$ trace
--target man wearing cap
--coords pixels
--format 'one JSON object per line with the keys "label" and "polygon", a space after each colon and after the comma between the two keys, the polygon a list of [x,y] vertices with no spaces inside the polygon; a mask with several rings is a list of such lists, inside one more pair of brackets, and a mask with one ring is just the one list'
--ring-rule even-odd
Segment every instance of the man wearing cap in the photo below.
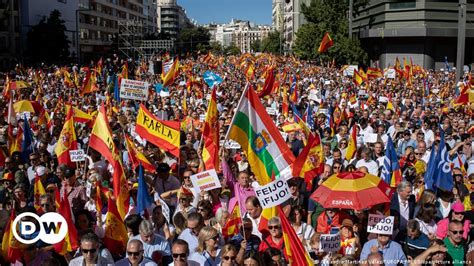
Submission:
{"label": "man wearing cap", "polygon": [[384,264],[387,266],[395,266],[400,264],[405,265],[409,265],[406,257],[402,249],[401,245],[391,240],[390,239],[390,235],[378,234],[376,239],[372,239],[364,244],[360,257],[360,261],[366,261],[371,253],[376,250],[383,255]]}
{"label": "man wearing cap", "polygon": [[[154,182],[154,188],[156,192],[160,195],[167,191],[175,190],[180,188],[181,184],[179,180],[174,176],[170,175],[170,169],[171,169],[169,165],[165,163],[161,163],[157,166],[156,171],[157,173]],[[177,206],[177,195],[171,195],[170,200],[164,200],[174,208]]]}
{"label": "man wearing cap", "polygon": [[345,256],[350,255],[354,256],[360,252],[360,241],[358,237],[354,235],[353,227],[354,225],[352,220],[350,219],[344,219],[341,225],[340,231],[341,233],[341,246],[340,253]]}

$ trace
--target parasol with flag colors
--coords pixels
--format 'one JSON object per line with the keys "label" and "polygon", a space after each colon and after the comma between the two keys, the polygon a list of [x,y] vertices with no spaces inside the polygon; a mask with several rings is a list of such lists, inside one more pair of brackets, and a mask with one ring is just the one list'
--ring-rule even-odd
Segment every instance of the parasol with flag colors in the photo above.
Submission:
{"label": "parasol with flag colors", "polygon": [[331,176],[325,181],[321,185],[317,190],[312,193],[311,198],[322,205],[325,208],[349,209],[360,210],[369,208],[375,205],[390,202],[393,192],[392,188],[379,177],[358,171],[352,172],[345,172],[337,174]]}

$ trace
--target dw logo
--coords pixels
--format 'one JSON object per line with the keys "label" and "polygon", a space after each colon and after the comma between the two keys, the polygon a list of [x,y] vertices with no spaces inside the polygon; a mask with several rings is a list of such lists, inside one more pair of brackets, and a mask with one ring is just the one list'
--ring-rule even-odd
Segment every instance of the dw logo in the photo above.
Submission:
{"label": "dw logo", "polygon": [[49,212],[44,214],[40,217],[32,212],[25,212],[16,217],[12,224],[13,232],[14,237],[20,242],[24,244],[32,244],[40,240],[48,244],[55,244],[61,242],[65,237],[68,231],[68,226],[64,217],[57,213]]}

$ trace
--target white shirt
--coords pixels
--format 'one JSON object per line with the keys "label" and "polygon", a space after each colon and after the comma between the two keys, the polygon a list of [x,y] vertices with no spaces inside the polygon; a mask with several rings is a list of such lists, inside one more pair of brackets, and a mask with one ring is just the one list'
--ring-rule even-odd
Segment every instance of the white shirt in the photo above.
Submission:
{"label": "white shirt", "polygon": [[253,219],[247,212],[244,216],[244,218],[249,218],[252,222],[253,229],[252,230],[252,234],[258,236],[261,240],[262,238],[262,234],[258,229],[260,223],[261,217],[261,215],[259,218],[255,219]]}
{"label": "white shirt", "polygon": [[186,229],[182,231],[178,238],[179,239],[185,240],[188,244],[190,253],[190,256],[194,253],[196,252],[196,248],[198,247],[198,239],[196,235],[194,235],[192,231],[188,228],[186,228]]}
{"label": "white shirt", "polygon": [[428,164],[431,153],[431,151],[426,150],[422,157],[421,156],[421,160],[422,160],[427,164]]}
{"label": "white shirt", "polygon": [[[137,265],[142,266],[157,266],[157,264],[151,260],[146,258],[143,258],[141,262]],[[120,260],[115,263],[115,266],[127,266],[131,265],[130,260],[129,262],[128,258],[123,258],[125,259]]]}
{"label": "white shirt", "polygon": [[427,146],[427,147],[431,147],[431,146],[434,141],[434,135],[433,131],[429,129],[427,130],[426,130],[422,128],[423,129],[421,129],[424,134],[424,140]]}
{"label": "white shirt", "polygon": [[404,205],[399,195],[397,193],[399,203],[400,215],[400,229],[402,230],[406,229],[407,223],[409,219],[409,205],[407,200]]}
{"label": "white shirt", "polygon": [[378,166],[376,162],[372,160],[367,161],[363,159],[362,159],[357,162],[356,167],[357,168],[364,166],[367,167],[369,173],[373,175],[378,175]]}
{"label": "white shirt", "polygon": [[439,205],[439,209],[443,217],[442,217],[443,219],[448,217],[449,213],[451,209],[451,204],[450,202],[446,208],[445,208],[442,203],[441,199],[438,199]]}
{"label": "white shirt", "polygon": [[419,222],[420,226],[420,231],[426,235],[428,236],[429,234],[436,235],[437,225],[435,221],[433,220],[429,223],[428,224],[417,218],[415,220]]}

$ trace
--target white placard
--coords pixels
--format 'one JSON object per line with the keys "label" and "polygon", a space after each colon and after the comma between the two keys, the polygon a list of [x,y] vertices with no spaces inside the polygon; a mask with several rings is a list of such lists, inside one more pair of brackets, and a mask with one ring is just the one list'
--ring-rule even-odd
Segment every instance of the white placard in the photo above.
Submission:
{"label": "white placard", "polygon": [[266,110],[266,112],[270,115],[276,115],[277,112],[275,108],[271,107],[267,107]]}
{"label": "white placard", "polygon": [[146,82],[134,80],[126,79],[122,79],[121,81],[120,94],[120,98],[124,99],[141,100],[146,100],[148,97],[148,83]]}
{"label": "white placard", "polygon": [[395,69],[391,68],[389,69],[387,69],[384,73],[384,77],[386,78],[395,79],[396,77],[396,73]]}
{"label": "white placard", "polygon": [[311,89],[309,92],[308,99],[311,100],[312,100],[319,103],[321,102],[321,97],[320,93],[316,90],[315,89]]}
{"label": "white placard", "polygon": [[214,169],[210,169],[210,170],[205,171],[191,176],[191,180],[193,184],[194,188],[196,188],[200,191],[208,191],[216,188],[220,188],[221,186],[219,179],[215,170]]}
{"label": "white placard", "polygon": [[337,234],[322,234],[320,237],[320,250],[327,252],[337,252],[340,250],[341,238],[339,233]]}
{"label": "white placard", "polygon": [[373,214],[369,214],[367,232],[371,233],[388,235],[392,235],[393,231],[394,223],[394,216],[390,216],[386,217],[383,215]]}
{"label": "white placard", "polygon": [[199,116],[199,120],[202,122],[204,122],[206,117],[206,115],[204,114],[200,114]]}
{"label": "white placard", "polygon": [[363,139],[364,143],[376,143],[378,139],[378,135],[374,133],[365,133]]}
{"label": "white placard", "polygon": [[358,66],[356,65],[349,65],[345,70],[344,68],[343,75],[344,76],[353,76],[354,72],[354,70],[357,70],[358,68]]}
{"label": "white placard", "polygon": [[268,208],[276,206],[281,204],[288,200],[291,196],[288,185],[286,180],[282,179],[278,179],[264,186],[255,189],[255,193],[261,204],[262,208]]}
{"label": "white placard", "polygon": [[169,207],[166,203],[166,202],[162,201],[164,200],[158,195],[158,199],[160,203],[162,210],[162,212],[164,216],[168,223],[169,225],[170,223],[170,211]]}
{"label": "white placard", "polygon": [[161,90],[160,93],[160,97],[169,97],[170,96],[170,92],[168,91]]}
{"label": "white placard", "polygon": [[85,154],[83,149],[80,149],[76,150],[70,150],[69,153],[71,161],[74,162],[85,161]]}
{"label": "white placard", "polygon": [[224,145],[225,148],[228,149],[240,149],[241,147],[241,146],[238,142],[231,140],[227,140],[227,141]]}

